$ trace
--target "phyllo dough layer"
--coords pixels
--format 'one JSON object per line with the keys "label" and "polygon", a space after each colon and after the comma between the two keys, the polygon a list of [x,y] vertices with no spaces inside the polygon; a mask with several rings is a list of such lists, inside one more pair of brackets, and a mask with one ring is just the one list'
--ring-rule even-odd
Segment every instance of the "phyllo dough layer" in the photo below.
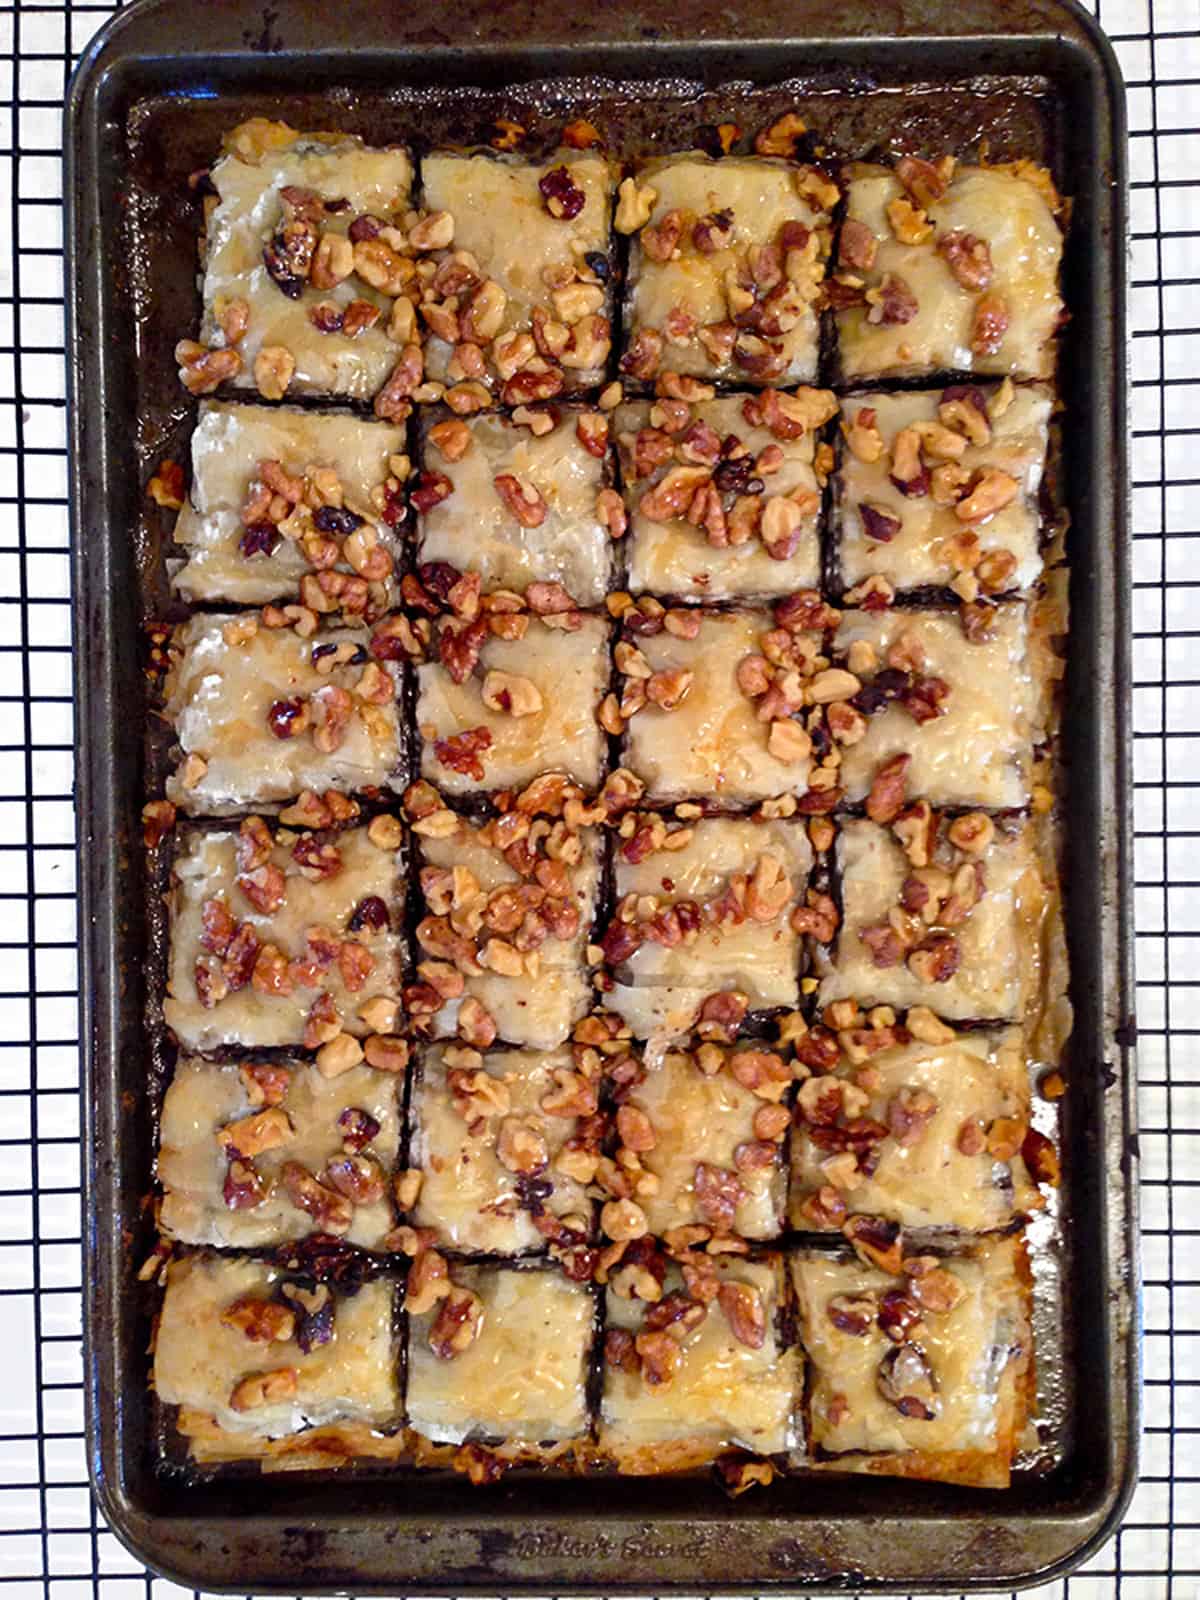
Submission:
{"label": "phyllo dough layer", "polygon": [[1020,807],[1029,801],[1033,747],[1041,738],[1042,695],[1031,655],[1030,612],[1022,603],[1001,605],[988,613],[982,636],[971,637],[955,612],[890,610],[846,612],[832,647],[861,685],[850,702],[867,716],[865,733],[844,751],[839,775],[848,801],[864,801],[883,766],[893,762],[903,766],[902,792],[940,806]]}
{"label": "phyllo dough layer", "polygon": [[422,158],[421,173],[425,206],[453,218],[453,241],[421,312],[429,327],[427,367],[430,378],[494,389],[509,407],[598,384],[611,343],[611,286],[610,219],[613,179],[609,164],[598,155],[563,149],[541,164],[513,157],[435,153]]}
{"label": "phyllo dough layer", "polygon": [[794,1441],[793,1417],[800,1372],[796,1349],[784,1347],[777,1318],[785,1292],[783,1262],[777,1255],[758,1260],[700,1256],[690,1266],[668,1268],[658,1300],[650,1304],[608,1293],[606,1309],[605,1367],[599,1443],[623,1472],[638,1475],[696,1467],[734,1446],[766,1454],[787,1450]]}
{"label": "phyllo dough layer", "polygon": [[[428,498],[439,497],[419,518],[419,553],[421,562],[447,562],[461,571],[478,572],[485,592],[501,589],[524,592],[532,585],[558,584],[574,604],[590,608],[602,604],[611,579],[613,541],[596,505],[606,481],[607,420],[600,412],[564,409],[557,419],[548,412],[532,412],[524,423],[497,413],[426,424],[424,459],[433,481],[427,484]],[[553,598],[536,589],[531,599]],[[566,609],[566,598],[555,609]]]}
{"label": "phyllo dough layer", "polygon": [[[757,157],[731,157],[716,162],[695,152],[653,162],[622,186],[622,200],[634,232],[627,317],[628,341],[621,368],[642,381],[674,372],[733,383],[783,384],[809,381],[816,375],[819,343],[816,309],[829,249],[830,212],[838,200],[838,187],[815,169]],[[617,226],[623,228],[623,208],[617,208]]]}
{"label": "phyllo dough layer", "polygon": [[[831,971],[821,982],[821,1003],[847,997],[893,1006],[923,1005],[950,1019],[1018,1018],[1035,995],[1048,897],[1030,827],[1008,822],[998,828],[981,813],[947,822],[919,802],[898,816],[892,830],[863,819],[843,823],[837,845],[844,908]],[[916,839],[923,864],[915,866],[900,839]]]}
{"label": "phyllo dough layer", "polygon": [[171,903],[169,973],[164,1018],[185,1048],[208,1050],[224,1045],[323,1047],[344,1032],[360,1036],[374,1031],[362,1014],[371,1001],[398,995],[403,947],[399,864],[395,849],[378,847],[364,827],[329,836],[281,829],[273,835],[257,818],[247,818],[240,831],[188,831],[175,860]]}
{"label": "phyllo dough layer", "polygon": [[554,628],[535,618],[522,639],[484,638],[464,676],[446,646],[446,635],[455,631],[449,623],[442,623],[439,661],[420,666],[417,723],[423,742],[421,769],[424,776],[452,795],[523,785],[545,772],[562,772],[587,789],[595,789],[602,780],[606,749],[596,713],[609,684],[608,627],[600,617],[578,616],[572,629]]}
{"label": "phyllo dough layer", "polygon": [[[237,353],[242,360],[229,381],[279,400],[284,392],[369,399],[384,385],[403,351],[411,318],[402,325],[393,320],[392,304],[412,282],[414,268],[403,224],[412,198],[413,169],[408,155],[400,148],[373,149],[350,137],[308,138],[281,124],[256,120],[235,131],[210,176],[218,198],[207,218],[202,341]],[[263,359],[286,381],[278,388],[263,379]],[[272,356],[278,351],[287,356],[281,371]]]}
{"label": "phyllo dough layer", "polygon": [[395,468],[406,461],[405,429],[348,415],[209,401],[203,404],[191,444],[192,480],[188,498],[176,522],[173,539],[187,551],[187,561],[174,578],[174,586],[186,600],[260,604],[268,601],[333,598],[343,614],[375,616],[392,603],[396,588],[393,578],[399,548],[391,524],[403,514]]}
{"label": "phyllo dough layer", "polygon": [[595,1301],[589,1287],[570,1281],[556,1269],[454,1266],[450,1292],[430,1310],[409,1311],[407,1411],[410,1425],[431,1441],[457,1443],[470,1437],[536,1445],[562,1442],[585,1434],[589,1426],[586,1393],[587,1365],[594,1335]]}
{"label": "phyllo dough layer", "polygon": [[380,1249],[394,1219],[388,1194],[399,1141],[398,1079],[360,1064],[330,1079],[312,1062],[218,1064],[184,1057],[178,1062],[162,1108],[158,1176],[164,1190],[159,1222],[165,1234],[186,1244],[253,1248],[300,1238],[312,1231],[331,1232],[362,1248]]}
{"label": "phyllo dough layer", "polygon": [[802,937],[791,927],[791,911],[803,903],[812,856],[804,826],[783,821],[763,822],[737,818],[707,818],[673,834],[685,840],[678,848],[666,834],[666,844],[642,854],[635,835],[616,851],[617,915],[601,942],[617,984],[606,1001],[641,1038],[687,1032],[711,995],[731,992],[739,997],[740,1012],[798,1004]]}
{"label": "phyllo dough layer", "polygon": [[[156,1336],[153,1381],[159,1400],[210,1420],[227,1433],[267,1440],[336,1423],[382,1428],[398,1420],[397,1352],[393,1335],[394,1285],[383,1279],[366,1283],[354,1293],[344,1293],[261,1261],[193,1255],[171,1263]],[[180,1430],[189,1433],[196,1425],[181,1415]]]}
{"label": "phyllo dough layer", "polygon": [[900,591],[934,586],[951,587],[966,601],[1031,586],[1041,572],[1039,489],[1044,468],[1052,398],[1045,388],[1005,386],[991,391],[960,385],[942,391],[855,395],[846,402],[845,443],[837,476],[838,550],[843,585],[851,587],[878,576]]}
{"label": "phyllo dough layer", "polygon": [[508,1255],[545,1248],[546,1235],[534,1223],[546,1211],[589,1233],[592,1206],[584,1185],[595,1172],[598,1132],[582,1126],[582,1118],[595,1118],[597,1099],[594,1087],[575,1085],[571,1051],[495,1051],[483,1056],[461,1047],[427,1047],[413,1098],[410,1163],[424,1174],[412,1221],[437,1231],[440,1241],[458,1251]]}
{"label": "phyllo dough layer", "polygon": [[842,376],[848,380],[954,371],[1043,379],[1053,373],[1055,337],[1063,307],[1057,284],[1063,240],[1053,207],[1058,201],[1045,171],[1026,161],[997,167],[960,166],[948,157],[937,163],[904,157],[894,169],[856,165],[849,172],[847,213],[839,237],[839,271],[830,287],[838,314],[838,348]]}
{"label": "phyllo dough layer", "polygon": [[836,401],[830,392],[807,389],[791,394],[771,390],[694,402],[630,402],[615,411],[615,425],[629,517],[628,552],[630,591],[704,601],[777,596],[818,584],[820,573],[818,526],[822,492],[814,468],[814,431],[836,411]]}
{"label": "phyllo dough layer", "polygon": [[801,1252],[792,1258],[793,1277],[800,1304],[801,1340],[809,1363],[808,1418],[811,1447],[834,1469],[963,1482],[984,1487],[1005,1487],[1026,1411],[1031,1349],[1028,1315],[1028,1270],[1021,1238],[978,1244],[967,1256],[910,1256],[897,1274],[818,1252]]}
{"label": "phyllo dough layer", "polygon": [[184,758],[166,783],[169,798],[192,815],[214,815],[277,805],[307,790],[360,791],[371,786],[387,787],[400,776],[402,737],[396,701],[396,669],[371,658],[367,631],[348,627],[305,637],[290,626],[268,627],[252,612],[232,616],[197,614],[175,631],[172,666],[166,685],[166,715],[172,723]]}
{"label": "phyllo dough layer", "polygon": [[791,1223],[800,1230],[839,1228],[849,1213],[881,1217],[910,1229],[951,1228],[979,1232],[1006,1227],[1037,1201],[1037,1192],[1029,1182],[1020,1152],[1029,1123],[1029,1074],[1021,1031],[955,1033],[928,1013],[913,1012],[908,1023],[921,1037],[898,1025],[868,1029],[863,1018],[845,1036],[846,1049],[834,1074],[809,1078],[799,1090],[792,1141]]}

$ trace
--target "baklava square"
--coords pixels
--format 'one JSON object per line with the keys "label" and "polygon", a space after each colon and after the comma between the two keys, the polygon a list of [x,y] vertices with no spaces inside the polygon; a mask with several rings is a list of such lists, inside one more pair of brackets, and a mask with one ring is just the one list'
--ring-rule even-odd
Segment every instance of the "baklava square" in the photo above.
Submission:
{"label": "baklava square", "polygon": [[918,802],[900,812],[890,828],[861,818],[842,823],[835,852],[841,883],[842,914],[830,972],[821,980],[820,1003],[846,998],[899,1007],[921,1005],[954,1020],[1018,1018],[1036,988],[1048,898],[1031,827],[973,812],[950,820]]}
{"label": "baklava square", "polygon": [[586,1391],[589,1359],[594,1338],[596,1303],[590,1288],[570,1280],[555,1268],[515,1268],[454,1265],[450,1292],[427,1311],[409,1313],[407,1410],[410,1426],[434,1443],[461,1443],[469,1437],[531,1446],[559,1444],[587,1434],[589,1423]]}
{"label": "baklava square", "polygon": [[187,558],[174,577],[174,587],[188,601],[260,604],[277,600],[316,602],[320,609],[332,598],[344,616],[375,618],[394,602],[399,545],[393,527],[405,514],[395,469],[407,466],[405,429],[344,414],[204,401],[191,444],[192,482],[173,536]]}
{"label": "baklava square", "polygon": [[432,153],[420,162],[424,202],[431,212],[452,218],[452,238],[422,300],[422,316],[428,326],[427,375],[440,382],[496,392],[506,406],[517,406],[600,383],[611,344],[613,255],[610,225],[614,176],[608,162],[598,154],[562,149],[540,164],[509,155]]}
{"label": "baklava square", "polygon": [[798,1230],[840,1229],[847,1215],[875,1216],[911,1229],[959,1229],[978,1233],[1004,1228],[1039,1201],[1021,1156],[1030,1110],[1029,1068],[1021,1029],[957,1033],[927,1012],[912,1011],[905,1026],[868,1027],[861,1015],[838,1034],[842,1052],[833,1074],[809,1077],[799,1088],[791,1147],[790,1221]]}
{"label": "baklava square", "polygon": [[691,152],[651,163],[622,184],[615,224],[633,235],[626,320],[628,332],[621,370],[644,382],[675,373],[733,384],[788,384],[811,381],[816,376],[819,350],[818,304],[830,245],[830,214],[839,197],[837,186],[816,169],[758,156],[713,159]]}
{"label": "baklava square", "polygon": [[791,393],[769,390],[743,396],[729,395],[697,402],[630,402],[616,410],[615,423],[628,511],[628,588],[635,594],[647,593],[695,601],[768,598],[815,586],[820,580],[819,520],[822,490],[815,471],[815,430],[837,411],[836,399],[826,391],[807,389]]}
{"label": "baklava square", "polygon": [[[544,783],[538,786],[548,797],[540,802],[534,790],[524,791],[515,810],[477,825],[443,807],[413,817],[423,859],[419,876],[427,913],[417,925],[418,975],[445,1000],[431,1020],[434,1037],[449,1037],[457,1031],[469,1043],[492,1044],[495,1039],[544,1051],[564,1042],[590,1005],[592,991],[586,953],[594,922],[601,877],[603,843],[596,828],[571,828]],[[423,809],[412,790],[405,804],[410,815]],[[426,805],[438,797],[421,796]]]}
{"label": "baklava square", "polygon": [[1042,687],[1035,674],[1029,610],[1019,602],[988,609],[980,632],[970,631],[957,613],[922,610],[846,611],[833,648],[860,684],[850,703],[865,716],[865,730],[843,750],[839,779],[848,802],[866,801],[883,768],[889,768],[888,789],[941,806],[1012,808],[1029,803],[1033,745],[1042,739]]}
{"label": "baklava square", "polygon": [[895,1273],[822,1252],[799,1252],[791,1261],[799,1304],[801,1340],[810,1367],[807,1391],[809,1442],[818,1467],[1005,1488],[1027,1411],[1032,1374],[1028,1266],[1022,1237],[979,1243],[969,1254],[940,1258],[922,1255],[907,1258]]}
{"label": "baklava square", "polygon": [[486,636],[467,647],[460,623],[442,622],[438,638],[439,660],[420,666],[417,723],[423,743],[421,771],[425,777],[453,796],[524,785],[543,772],[562,772],[589,791],[602,782],[608,750],[596,715],[609,684],[608,626],[603,619],[575,614],[569,627],[556,627],[534,617],[523,637],[511,639]]}
{"label": "baklava square", "polygon": [[1039,491],[1045,463],[1052,400],[1046,389],[1005,384],[997,390],[961,385],[942,390],[857,395],[847,400],[842,457],[836,478],[837,548],[843,586],[850,588],[880,577],[896,591],[947,586],[968,602],[1033,585],[1042,569]]}
{"label": "baklava square", "polygon": [[397,668],[371,658],[369,633],[364,628],[340,628],[305,637],[292,626],[267,626],[254,612],[232,615],[198,614],[175,630],[164,705],[182,753],[180,763],[167,781],[167,796],[192,816],[274,808],[304,791],[355,791],[392,785],[400,777],[403,743],[397,704]]}
{"label": "baklava square", "polygon": [[792,1077],[779,1056],[769,1080],[778,1099],[768,1101],[748,1085],[769,1081],[760,1071],[765,1050],[754,1050],[754,1061],[711,1044],[698,1050],[647,1049],[638,1078],[620,1094],[617,1115],[618,1136],[654,1181],[635,1192],[651,1234],[661,1236],[676,1228],[698,1225],[756,1240],[774,1238],[782,1229],[786,1183],[782,1144],[791,1112],[781,1101]]}
{"label": "baklava square", "polygon": [[396,1077],[361,1064],[328,1078],[315,1063],[297,1060],[219,1064],[183,1056],[178,1063],[163,1102],[157,1172],[164,1191],[159,1220],[163,1233],[186,1244],[252,1249],[303,1237],[312,1231],[334,1234],[361,1248],[381,1249],[394,1220],[389,1194],[399,1139],[399,1084]]}
{"label": "baklava square", "polygon": [[250,1438],[266,1453],[266,1443],[333,1425],[366,1433],[391,1426],[398,1420],[397,1348],[393,1332],[394,1286],[388,1279],[369,1280],[352,1294],[260,1260],[198,1254],[171,1261],[156,1333],[153,1382],[159,1401],[179,1408],[178,1429],[209,1459],[241,1452]]}
{"label": "baklava square", "polygon": [[534,1220],[548,1214],[581,1233],[590,1235],[592,1206],[586,1188],[598,1159],[598,1135],[593,1127],[581,1128],[581,1118],[594,1117],[598,1100],[594,1086],[576,1082],[571,1051],[493,1051],[483,1055],[458,1047],[431,1046],[423,1050],[421,1072],[413,1093],[410,1165],[423,1173],[412,1222],[436,1230],[441,1243],[461,1252],[504,1256],[545,1249],[547,1234]]}
{"label": "baklava square", "polygon": [[561,412],[531,411],[524,422],[498,414],[425,422],[424,457],[427,474],[418,495],[434,502],[418,518],[418,550],[421,563],[448,563],[460,571],[478,573],[485,593],[500,589],[530,594],[530,604],[560,611],[572,605],[592,608],[602,603],[611,580],[613,543],[599,498],[610,477],[606,464],[609,419],[598,411],[564,408]]}
{"label": "baklava square", "polygon": [[1061,203],[1045,170],[1027,161],[989,166],[957,166],[950,156],[935,162],[905,156],[892,168],[859,164],[849,170],[847,211],[839,235],[837,272],[830,285],[830,300],[838,311],[838,349],[842,378],[851,380],[957,371],[1027,378],[1049,378],[1054,368],[1056,335],[1063,307],[1057,282],[1064,238],[1055,215]]}
{"label": "baklava square", "polygon": [[375,1020],[382,1001],[396,1004],[401,976],[403,903],[395,819],[334,834],[268,829],[259,817],[249,817],[239,829],[189,830],[183,835],[173,867],[166,1021],[184,1048],[205,1051],[228,1045],[255,1047],[303,1046],[320,1049],[342,1039],[328,1054],[355,1066],[362,1053],[346,1036],[380,1032]]}
{"label": "baklava square", "polygon": [[[702,799],[737,808],[774,796],[806,794],[813,769],[811,738],[796,714],[805,705],[804,677],[825,645],[820,633],[796,631],[787,639],[766,612],[741,611],[668,613],[668,626],[657,632],[643,631],[638,613],[633,627],[627,618],[614,656],[622,676],[620,711],[625,723],[625,763],[646,786],[646,799],[653,804]],[[788,657],[777,668],[768,662],[764,652]]]}
{"label": "baklava square", "polygon": [[779,1321],[786,1294],[782,1258],[773,1255],[760,1260],[699,1255],[691,1265],[668,1267],[659,1299],[652,1304],[607,1293],[605,1359],[599,1442],[624,1474],[641,1475],[684,1470],[703,1464],[733,1446],[766,1455],[790,1449],[795,1439],[794,1416],[801,1373],[795,1348],[788,1347]]}
{"label": "baklava square", "polygon": [[179,349],[184,383],[195,392],[210,392],[219,377],[276,401],[289,394],[369,399],[384,387],[406,345],[416,344],[412,302],[404,292],[414,287],[415,267],[409,227],[414,167],[403,148],[373,148],[347,136],[309,136],[259,117],[233,131],[226,142],[226,152],[210,171],[204,242],[202,340],[220,359],[195,362],[195,350]]}
{"label": "baklava square", "polygon": [[791,925],[791,912],[803,902],[813,855],[801,823],[714,817],[670,831],[660,818],[645,816],[615,852],[617,912],[600,943],[616,982],[606,1002],[642,1038],[687,1032],[712,994],[741,995],[740,1013],[798,1005],[803,940]]}

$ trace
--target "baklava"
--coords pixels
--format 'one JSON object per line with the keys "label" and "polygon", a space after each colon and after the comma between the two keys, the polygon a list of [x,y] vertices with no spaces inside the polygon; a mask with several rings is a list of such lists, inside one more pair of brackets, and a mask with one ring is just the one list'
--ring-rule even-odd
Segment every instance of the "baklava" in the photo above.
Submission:
{"label": "baklava", "polygon": [[353,1037],[395,1031],[377,1026],[380,1014],[395,1021],[404,950],[401,865],[393,840],[394,819],[337,833],[272,829],[259,817],[248,817],[238,829],[188,830],[181,838],[170,895],[170,940],[165,1021],[186,1048],[305,1046],[337,1059],[363,1056]]}
{"label": "baklava", "polygon": [[995,388],[956,384],[941,390],[858,394],[844,402],[842,461],[834,483],[837,505],[836,545],[843,587],[849,591],[870,583],[877,594],[886,583],[893,593],[944,587],[968,603],[1031,587],[1041,572],[1042,518],[1039,497],[1047,449],[1052,395],[1040,387],[1016,387],[1007,382]]}
{"label": "baklava", "polygon": [[141,1273],[164,1284],[153,1359],[166,1455],[294,1469],[361,1463],[380,1475],[448,1468],[490,1485],[510,1469],[641,1476],[710,1468],[734,1494],[780,1475],[849,1470],[1002,1488],[1033,1436],[1030,1235],[1055,1236],[1057,1062],[1069,1025],[1058,880],[1056,692],[1065,622],[1054,370],[1062,205],[1041,168],[901,156],[891,165],[817,166],[837,144],[787,110],[745,150],[734,121],[696,132],[706,151],[619,147],[582,116],[558,133],[499,119],[490,149],[399,127],[422,155],[253,119],[194,183],[205,209],[202,326],[176,350],[185,388],[200,399],[190,469],[162,462],[147,492],[179,513],[167,559],[178,608],[149,631],[169,775],[143,815],[164,920],[165,992],[150,1001],[162,1073],[156,1248]]}
{"label": "baklava", "polygon": [[775,158],[733,157],[715,161],[698,152],[653,161],[622,183],[616,213],[617,229],[632,236],[626,316],[627,335],[620,369],[633,380],[664,383],[670,393],[675,375],[734,384],[786,384],[811,381],[817,374],[819,346],[818,306],[830,243],[830,215],[839,200],[839,188],[820,170]]}
{"label": "baklava", "polygon": [[298,606],[232,614],[198,613],[176,630],[166,688],[166,713],[173,726],[181,756],[167,784],[167,794],[179,808],[193,815],[213,816],[278,806],[306,791],[359,791],[402,784],[403,742],[397,703],[397,667],[372,657],[370,633],[363,627],[334,628],[317,634],[315,613]]}
{"label": "baklava", "polygon": [[153,1381],[158,1400],[178,1409],[178,1427],[202,1459],[280,1454],[273,1446],[312,1447],[317,1457],[375,1452],[370,1437],[395,1428],[400,1419],[400,1398],[394,1329],[395,1285],[383,1277],[346,1291],[310,1276],[301,1262],[296,1271],[261,1260],[196,1254],[172,1262],[167,1269],[166,1288],[156,1332]]}
{"label": "baklava", "polygon": [[414,494],[418,508],[418,550],[421,564],[443,563],[478,575],[483,591],[515,591],[549,614],[602,604],[611,583],[614,541],[605,518],[608,420],[599,410],[564,408],[560,415],[527,408],[524,416],[489,414],[464,419],[450,416],[424,423],[424,469]]}
{"label": "baklava", "polygon": [[1031,1398],[1032,1362],[1029,1316],[1029,1272],[1023,1243],[1018,1237],[981,1243],[962,1255],[905,1254],[902,1233],[886,1229],[887,1247],[870,1246],[886,1265],[810,1251],[797,1253],[791,1263],[800,1314],[800,1337],[809,1368],[806,1418],[814,1464],[829,1469],[942,1480],[991,1487],[1006,1487]]}
{"label": "baklava", "polygon": [[765,1456],[785,1451],[795,1442],[799,1370],[797,1350],[789,1345],[779,1317],[787,1291],[782,1257],[773,1255],[756,1260],[699,1255],[692,1261],[668,1265],[657,1298],[649,1302],[609,1292],[606,1297],[603,1390],[600,1405],[599,1444],[624,1473],[640,1475],[693,1468],[736,1446]]}
{"label": "baklava", "polygon": [[324,613],[331,598],[346,619],[380,616],[396,600],[397,532],[407,515],[402,485],[409,472],[405,429],[344,414],[205,401],[192,439],[190,491],[174,527],[174,539],[187,556],[173,582],[183,599],[205,602],[262,603],[298,601]]}
{"label": "baklava", "polygon": [[184,1056],[177,1064],[163,1103],[157,1171],[164,1192],[159,1221],[164,1234],[185,1244],[249,1249],[296,1240],[315,1230],[367,1249],[382,1248],[394,1221],[390,1193],[399,1140],[402,1079],[360,1063],[330,1077],[313,1060],[260,1060],[221,1064]]}
{"label": "baklava", "polygon": [[501,638],[450,617],[439,623],[436,659],[418,668],[417,729],[422,742],[420,769],[424,777],[454,797],[524,785],[546,772],[562,772],[586,789],[595,790],[602,780],[606,763],[606,740],[597,718],[609,682],[608,625],[602,618],[568,613],[569,626],[551,626],[555,618],[532,617],[527,631],[519,638]]}
{"label": "baklava", "polygon": [[820,579],[819,520],[822,482],[817,475],[816,432],[836,411],[836,401],[830,392],[804,388],[793,393],[767,389],[756,394],[726,395],[689,404],[682,401],[629,402],[616,409],[614,423],[620,453],[629,525],[627,540],[628,582],[631,593],[678,597],[685,602],[762,599],[816,586]]}
{"label": "baklava", "polygon": [[958,164],[950,155],[931,161],[907,155],[890,168],[856,163],[846,174],[847,205],[838,240],[838,268],[828,288],[838,321],[838,357],[842,378],[853,381],[955,372],[1042,379],[1053,373],[1055,340],[1064,307],[1057,286],[1063,239],[1056,215],[1060,202],[1046,171],[1026,161],[991,166]]}
{"label": "baklava", "polygon": [[601,155],[564,149],[539,164],[507,155],[433,152],[420,163],[424,202],[431,215],[444,220],[449,237],[420,308],[427,331],[427,376],[462,394],[464,405],[498,398],[506,407],[519,407],[598,384],[606,365],[612,339],[611,167]]}
{"label": "baklava", "polygon": [[[290,395],[339,396],[362,400],[385,395],[405,357],[415,351],[419,383],[420,346],[412,299],[418,250],[429,247],[429,232],[412,209],[413,165],[403,148],[372,148],[348,136],[307,136],[282,123],[256,118],[236,129],[226,141],[226,152],[208,174],[203,259],[204,314],[198,345],[186,342],[177,349],[183,383],[194,393],[209,393],[223,383],[276,401]],[[405,393],[399,407],[376,403],[380,415],[400,422],[411,408]]]}
{"label": "baklava", "polygon": [[873,1028],[855,1004],[844,1010],[836,1071],[812,1076],[801,1083],[796,1100],[792,1141],[791,1224],[801,1231],[839,1230],[849,1215],[874,1216],[913,1230],[951,1230],[982,1233],[1006,1228],[1038,1204],[1038,1192],[1029,1180],[1021,1153],[1030,1123],[1029,1071],[1021,1029],[957,1032],[924,1008],[911,1008],[903,1022]]}
{"label": "baklava", "polygon": [[477,824],[447,808],[429,784],[418,784],[406,795],[405,810],[413,822],[422,864],[418,875],[426,914],[416,923],[417,975],[431,992],[421,997],[410,994],[407,1009],[423,1030],[438,1037],[458,1036],[469,1045],[489,1046],[497,1040],[543,1050],[562,1044],[590,1005],[592,992],[587,951],[596,915],[604,849],[596,828],[572,826],[562,814],[582,799],[576,786],[539,780],[517,796],[515,810]]}
{"label": "baklava", "polygon": [[803,939],[792,925],[792,911],[804,902],[812,856],[804,826],[790,821],[764,822],[742,818],[711,817],[670,827],[656,814],[635,814],[635,828],[615,849],[616,911],[600,942],[614,982],[606,1002],[642,1038],[683,1035],[709,1012],[721,1013],[718,996],[729,996],[741,1022],[747,1012],[792,1008],[799,1002]]}
{"label": "baklava", "polygon": [[[555,1267],[456,1266],[428,1292],[409,1296],[407,1363],[407,1408],[410,1426],[432,1443],[457,1443],[474,1438],[530,1448],[559,1445],[586,1435],[590,1424],[586,1388],[597,1313],[591,1288],[571,1281]],[[427,1308],[423,1302],[442,1290]]]}

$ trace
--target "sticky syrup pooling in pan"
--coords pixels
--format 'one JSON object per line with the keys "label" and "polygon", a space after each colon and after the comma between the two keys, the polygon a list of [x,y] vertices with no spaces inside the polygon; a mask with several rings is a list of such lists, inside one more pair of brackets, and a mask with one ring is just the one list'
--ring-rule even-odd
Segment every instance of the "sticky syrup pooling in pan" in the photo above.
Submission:
{"label": "sticky syrup pooling in pan", "polygon": [[820,167],[794,159],[797,119],[784,117],[744,156],[682,151],[629,170],[571,125],[558,152],[536,163],[512,149],[412,154],[257,120],[235,129],[204,183],[203,325],[177,348],[182,384],[202,400],[188,468],[162,463],[150,492],[179,513],[171,572],[180,598],[204,605],[171,634],[163,700],[178,746],[165,794],[146,805],[146,843],[171,849],[168,1024],[181,1049],[162,1117],[155,1390],[197,1462],[447,1464],[486,1484],[517,1463],[642,1474],[715,1466],[733,1493],[787,1471],[854,1470],[1002,1487],[1032,1431],[1031,1277],[1022,1228],[1059,1179],[1056,1147],[1034,1127],[1032,1084],[1066,1042],[1050,751],[1063,591],[1040,494],[1050,439],[1061,203],[1041,168],[901,157],[893,166]]}

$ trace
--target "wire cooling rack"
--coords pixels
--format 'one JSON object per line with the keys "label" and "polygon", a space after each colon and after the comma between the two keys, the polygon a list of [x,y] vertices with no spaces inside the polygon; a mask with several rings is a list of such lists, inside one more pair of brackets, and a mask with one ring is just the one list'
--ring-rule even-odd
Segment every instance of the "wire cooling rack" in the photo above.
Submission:
{"label": "wire cooling rack", "polygon": [[[77,1040],[62,262],[61,109],[72,63],[116,4],[0,2],[0,217],[10,223],[0,248],[0,1251],[0,1576],[4,1600],[157,1600],[187,1592],[148,1574],[105,1528],[86,1480],[81,1353],[79,1090]],[[1131,132],[1136,886],[1146,1384],[1142,1479],[1122,1531],[1075,1576],[1033,1592],[1047,1600],[1195,1600],[1200,1594],[1200,634],[1200,467],[1200,110],[1200,0],[1093,0],[1126,74]]]}

